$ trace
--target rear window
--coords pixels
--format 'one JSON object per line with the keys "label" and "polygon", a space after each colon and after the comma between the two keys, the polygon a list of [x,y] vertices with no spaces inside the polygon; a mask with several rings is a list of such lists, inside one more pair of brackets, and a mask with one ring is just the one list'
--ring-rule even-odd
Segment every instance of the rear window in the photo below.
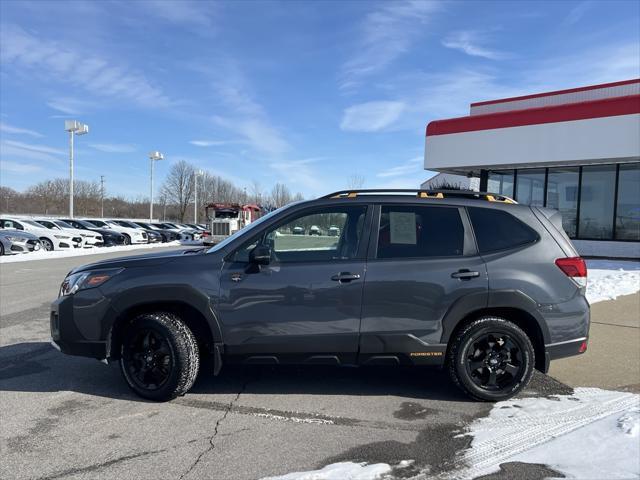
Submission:
{"label": "rear window", "polygon": [[514,248],[537,241],[538,237],[536,232],[512,215],[505,211],[487,208],[468,207],[468,211],[470,216],[480,253],[487,253]]}
{"label": "rear window", "polygon": [[378,239],[377,259],[397,258],[414,258],[459,256],[463,255],[464,239],[464,228],[457,208],[422,206],[382,206]]}

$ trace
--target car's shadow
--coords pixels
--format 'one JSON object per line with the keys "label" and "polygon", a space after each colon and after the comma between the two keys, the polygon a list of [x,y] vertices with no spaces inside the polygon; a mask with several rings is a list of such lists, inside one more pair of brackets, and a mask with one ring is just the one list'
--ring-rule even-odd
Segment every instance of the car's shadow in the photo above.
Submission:
{"label": "car's shadow", "polygon": [[[415,399],[466,402],[467,398],[452,385],[445,372],[437,369],[390,367],[362,368],[310,366],[246,366],[224,365],[218,376],[213,376],[211,360],[205,359],[201,366],[201,372],[191,392],[198,394],[225,394],[241,392],[262,395],[344,395],[369,396],[392,395],[405,398]],[[143,401],[130,391],[123,380],[118,366],[114,364],[107,366],[95,360],[61,354],[46,342],[26,342],[0,347],[0,391],[31,392],[47,392],[70,391],[111,398]]]}

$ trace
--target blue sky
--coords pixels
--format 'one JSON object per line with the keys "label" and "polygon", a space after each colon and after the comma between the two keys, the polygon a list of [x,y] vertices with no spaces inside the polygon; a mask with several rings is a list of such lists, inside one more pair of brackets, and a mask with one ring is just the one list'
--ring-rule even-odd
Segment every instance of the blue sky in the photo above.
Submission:
{"label": "blue sky", "polygon": [[108,192],[134,198],[148,195],[148,151],[158,149],[166,155],[156,168],[158,185],[173,162],[183,159],[246,187],[255,179],[266,190],[279,180],[308,197],[344,187],[350,174],[364,175],[366,187],[417,187],[429,174],[423,170],[424,129],[429,120],[467,115],[470,102],[640,77],[640,3],[636,1],[528,2],[436,1],[432,2],[298,1],[268,2],[146,1],[38,2],[3,0],[0,4],[0,184],[20,190],[39,180],[68,176],[67,138],[62,125],[68,117],[89,124],[91,133],[77,139],[76,177],[92,181],[105,174]]}

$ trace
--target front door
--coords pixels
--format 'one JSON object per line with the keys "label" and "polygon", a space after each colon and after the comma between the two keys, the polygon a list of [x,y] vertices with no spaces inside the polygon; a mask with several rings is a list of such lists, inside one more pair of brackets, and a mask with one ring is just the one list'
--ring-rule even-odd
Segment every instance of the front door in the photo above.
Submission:
{"label": "front door", "polygon": [[[267,228],[228,256],[222,270],[219,312],[223,331],[226,353],[264,362],[308,361],[316,363],[336,363],[353,362],[357,353],[361,304],[365,273],[365,256],[364,227],[367,210],[366,206],[330,206],[316,208],[292,214],[277,225]],[[258,266],[249,262],[249,252],[258,245],[267,246],[271,252],[270,264]]]}

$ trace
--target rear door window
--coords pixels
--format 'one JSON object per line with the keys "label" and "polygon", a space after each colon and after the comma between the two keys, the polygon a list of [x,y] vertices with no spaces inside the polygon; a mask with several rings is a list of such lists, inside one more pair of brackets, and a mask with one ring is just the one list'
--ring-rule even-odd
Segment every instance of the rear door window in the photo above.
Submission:
{"label": "rear door window", "polygon": [[535,231],[506,211],[489,208],[468,207],[468,211],[470,216],[480,253],[488,253],[515,248],[538,241],[538,235]]}
{"label": "rear door window", "polygon": [[464,247],[464,227],[460,217],[458,208],[426,206],[402,205],[394,206],[382,206],[377,246],[376,259],[462,256]]}

